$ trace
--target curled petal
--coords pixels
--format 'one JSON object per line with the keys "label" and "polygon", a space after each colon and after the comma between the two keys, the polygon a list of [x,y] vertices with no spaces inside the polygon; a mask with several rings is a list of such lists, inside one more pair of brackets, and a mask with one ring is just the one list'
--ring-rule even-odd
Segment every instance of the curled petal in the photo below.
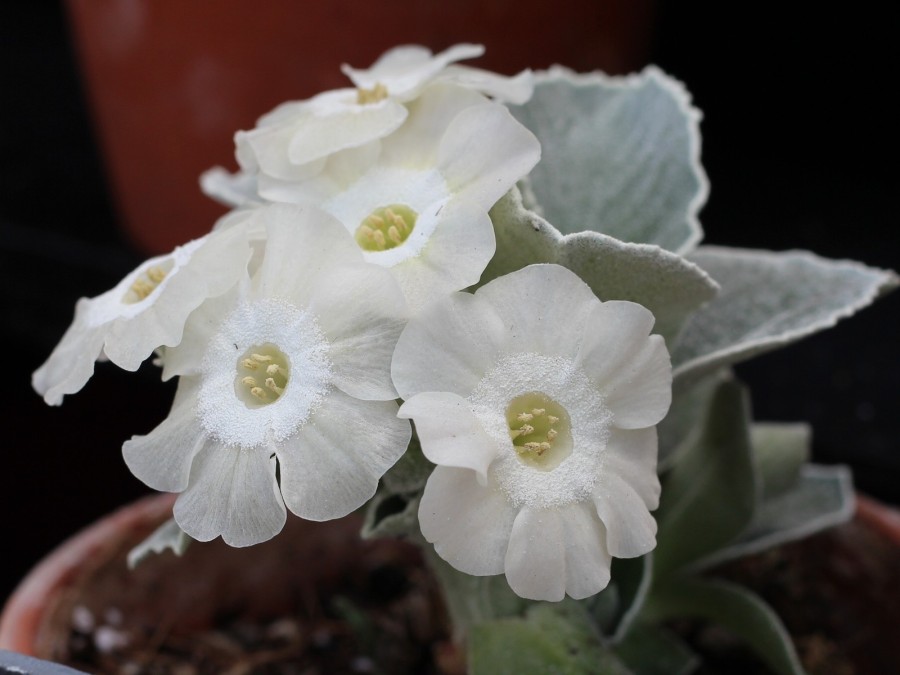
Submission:
{"label": "curled petal", "polygon": [[423,452],[428,459],[438,465],[475,470],[482,485],[486,484],[488,467],[500,451],[496,442],[486,434],[464,398],[450,392],[425,392],[412,397],[403,404],[398,414],[402,418],[414,420]]}

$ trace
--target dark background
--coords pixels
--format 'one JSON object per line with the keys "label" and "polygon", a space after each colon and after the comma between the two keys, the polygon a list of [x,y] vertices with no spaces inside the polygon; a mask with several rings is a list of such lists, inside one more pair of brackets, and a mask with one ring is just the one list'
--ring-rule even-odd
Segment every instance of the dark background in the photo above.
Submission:
{"label": "dark background", "polygon": [[[71,320],[75,299],[107,290],[144,257],[123,235],[114,212],[62,6],[58,2],[4,2],[0,12],[0,304],[5,375],[2,399],[4,439],[0,459],[1,601],[30,566],[63,539],[101,515],[149,491],[127,471],[120,454],[121,443],[135,433],[148,433],[166,414],[173,391],[150,365],[135,375],[102,365],[83,391],[58,408],[48,408],[30,388],[30,373],[45,359]],[[895,84],[892,20],[861,4],[836,12],[758,3],[738,13],[726,3],[656,3],[648,59],[686,83],[703,113],[703,158],[713,189],[701,217],[709,243],[773,249],[804,248],[828,257],[857,259],[879,267],[900,268],[900,257],[894,236],[896,190],[888,175],[896,145],[896,110],[886,102]],[[811,421],[816,461],[851,463],[858,488],[887,501],[900,502],[898,361],[900,292],[835,329],[737,368],[751,386],[757,419]]]}

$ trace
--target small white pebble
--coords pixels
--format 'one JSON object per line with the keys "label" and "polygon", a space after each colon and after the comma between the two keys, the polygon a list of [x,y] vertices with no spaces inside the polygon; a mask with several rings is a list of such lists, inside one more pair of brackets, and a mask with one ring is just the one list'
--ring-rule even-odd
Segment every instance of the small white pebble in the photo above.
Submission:
{"label": "small white pebble", "polygon": [[73,628],[77,631],[83,633],[89,633],[93,630],[95,623],[93,613],[86,607],[79,605],[72,610],[71,623]]}
{"label": "small white pebble", "polygon": [[100,653],[109,653],[123,648],[127,646],[129,642],[127,634],[109,626],[100,626],[94,633],[93,637],[95,646]]}

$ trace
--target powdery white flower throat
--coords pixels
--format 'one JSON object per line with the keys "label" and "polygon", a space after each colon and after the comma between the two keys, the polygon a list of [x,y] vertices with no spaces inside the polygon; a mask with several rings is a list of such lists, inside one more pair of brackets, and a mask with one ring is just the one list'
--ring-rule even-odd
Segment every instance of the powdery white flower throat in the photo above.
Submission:
{"label": "powdery white flower throat", "polygon": [[204,378],[198,402],[199,420],[206,431],[227,445],[255,447],[271,441],[279,442],[291,435],[307,421],[328,392],[332,377],[332,365],[328,357],[328,344],[313,315],[280,298],[261,298],[240,303],[223,322],[211,341],[203,363]]}
{"label": "powdery white flower throat", "polygon": [[496,445],[496,457],[488,472],[513,504],[547,508],[574,503],[590,496],[602,468],[604,450],[613,416],[588,376],[569,359],[534,353],[515,353],[502,358],[480,381],[468,398],[473,412]]}

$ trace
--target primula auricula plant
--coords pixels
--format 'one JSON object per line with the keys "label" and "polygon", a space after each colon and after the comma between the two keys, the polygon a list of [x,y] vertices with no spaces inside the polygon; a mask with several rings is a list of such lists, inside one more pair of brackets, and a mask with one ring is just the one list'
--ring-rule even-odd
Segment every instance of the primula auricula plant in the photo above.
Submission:
{"label": "primula auricula plant", "polygon": [[483,53],[478,45],[459,45],[436,55],[419,46],[392,49],[368,69],[343,68],[354,86],[282,105],[236,136],[237,174],[214,168],[201,177],[205,193],[235,208],[203,237],[142,265],[108,293],[78,302],[74,323],[32,382],[53,406],[83,387],[101,357],[131,371],[155,353],[164,379],[179,377],[172,413],[149,434],[124,443],[128,468],[152,488],[178,493],[172,520],[131,553],[132,565],[154,552],[220,537],[233,546],[253,545],[278,535],[289,511],[302,518],[326,521],[365,508],[365,537],[401,536],[421,545],[445,591],[447,605],[473,673],[688,673],[698,658],[659,623],[678,616],[704,617],[741,635],[775,673],[803,672],[777,616],[750,591],[697,574],[715,565],[843,522],[853,510],[847,469],[809,465],[809,430],[805,425],[756,423],[730,365],[831,326],[898,284],[894,274],[846,261],[829,261],[804,252],[778,253],[704,246],[697,216],[708,190],[699,159],[699,116],[682,86],[653,67],[625,79],[559,69],[506,77],[456,63]]}

